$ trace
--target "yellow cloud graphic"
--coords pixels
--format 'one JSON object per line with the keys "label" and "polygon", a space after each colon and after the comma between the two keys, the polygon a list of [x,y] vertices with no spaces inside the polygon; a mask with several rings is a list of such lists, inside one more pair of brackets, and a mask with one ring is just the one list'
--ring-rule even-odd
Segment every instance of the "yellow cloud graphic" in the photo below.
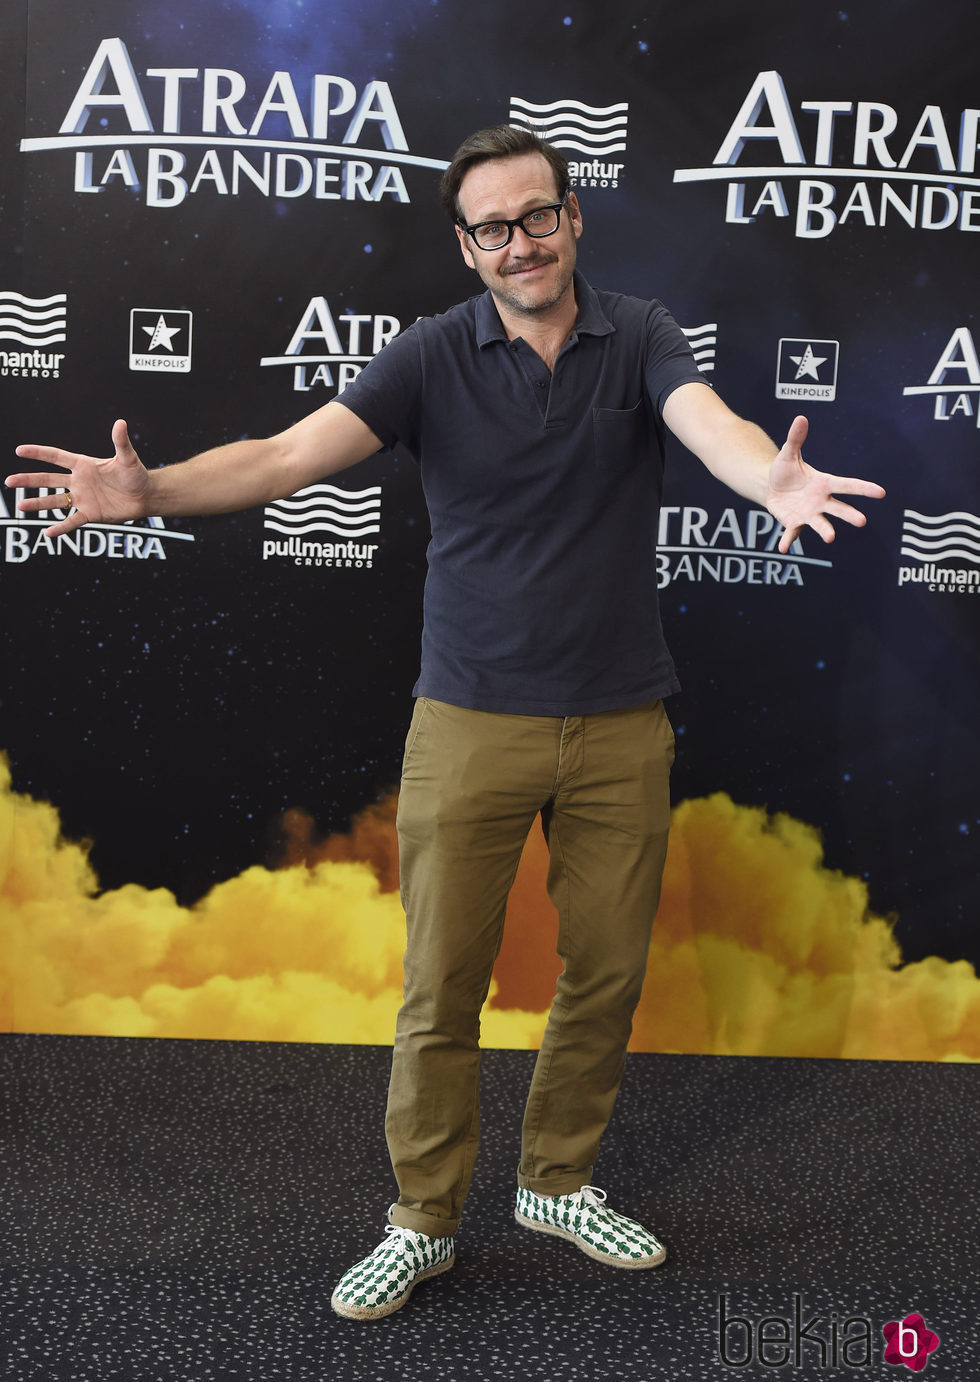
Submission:
{"label": "yellow cloud graphic", "polygon": [[[214,888],[194,909],[179,908],[171,892],[130,885],[97,896],[97,881],[82,846],[62,840],[56,811],[51,806],[11,792],[8,764],[0,757],[0,904],[4,963],[0,991],[0,1019],[5,1030],[102,1035],[390,1043],[401,992],[404,919],[396,892],[385,893],[366,862],[325,862],[270,871],[257,866]],[[542,1023],[539,1015],[496,1010],[487,1012],[483,1026],[488,1046],[528,1047],[538,1041]]]}
{"label": "yellow cloud graphic", "polygon": [[865,884],[824,867],[819,832],[791,817],[735,805],[726,795],[684,802],[676,809],[663,897],[651,949],[649,975],[633,1033],[636,1048],[724,1053],[895,1059],[980,1059],[980,982],[971,964],[932,958],[903,966],[890,922],[869,913]]}
{"label": "yellow cloud graphic", "polygon": [[[55,808],[12,792],[7,764],[0,758],[0,877],[4,962],[0,991],[0,1023],[6,1031],[389,1044],[400,999],[404,922],[398,898],[392,799],[361,814],[350,834],[315,843],[307,817],[292,814],[284,868],[253,868],[218,886],[193,908],[180,908],[170,892],[131,885],[101,894],[84,848],[62,839]],[[913,1059],[980,1059],[980,983],[968,963],[932,959],[902,967],[889,922],[868,913],[865,885],[823,867],[819,836],[810,826],[714,795],[677,807],[662,901],[632,1045],[638,1050]],[[544,891],[546,852],[540,832],[532,832],[512,896],[508,932],[482,1022],[485,1046],[534,1047],[540,1039],[555,980],[554,914]]]}

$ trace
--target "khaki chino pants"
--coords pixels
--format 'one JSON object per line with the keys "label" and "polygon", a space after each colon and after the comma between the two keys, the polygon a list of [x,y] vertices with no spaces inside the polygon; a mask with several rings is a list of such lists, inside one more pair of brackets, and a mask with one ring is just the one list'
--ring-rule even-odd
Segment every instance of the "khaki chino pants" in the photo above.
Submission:
{"label": "khaki chino pants", "polygon": [[540,1194],[570,1194],[587,1182],[620,1084],[634,1011],[640,996],[667,845],[673,736],[662,703],[583,716],[555,717],[487,713],[420,698],[408,733],[397,819],[402,893],[407,919],[404,1002],[397,1021],[386,1122],[388,1146],[400,1193],[391,1222],[431,1235],[454,1234],[472,1176],[479,1135],[479,1018],[502,937],[506,904],[526,836],[539,812],[550,851],[548,890],[559,914],[558,951],[564,964],[531,1082],[524,1118],[518,1183]]}

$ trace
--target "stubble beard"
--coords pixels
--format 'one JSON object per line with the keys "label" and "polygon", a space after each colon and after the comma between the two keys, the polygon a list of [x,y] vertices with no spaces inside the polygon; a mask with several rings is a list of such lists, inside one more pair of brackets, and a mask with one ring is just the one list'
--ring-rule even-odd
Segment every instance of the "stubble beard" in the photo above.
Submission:
{"label": "stubble beard", "polygon": [[533,260],[515,261],[506,272],[497,273],[492,282],[484,281],[498,301],[512,312],[527,317],[537,316],[554,308],[563,298],[571,285],[574,269],[574,261],[562,272],[552,291],[543,298],[523,291],[519,281],[513,284],[512,279],[519,276],[520,270],[539,264],[558,263],[557,255]]}

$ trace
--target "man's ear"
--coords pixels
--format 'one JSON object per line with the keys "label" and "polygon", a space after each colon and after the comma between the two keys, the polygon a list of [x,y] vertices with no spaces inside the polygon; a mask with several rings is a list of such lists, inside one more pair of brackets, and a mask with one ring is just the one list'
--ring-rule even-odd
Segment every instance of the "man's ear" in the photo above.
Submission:
{"label": "man's ear", "polygon": [[476,270],[476,266],[468,243],[468,238],[461,226],[457,223],[455,228],[463,259],[469,268]]}
{"label": "man's ear", "polygon": [[580,207],[574,192],[569,192],[566,204],[566,210],[573,229],[576,239],[581,236],[583,229],[583,225]]}

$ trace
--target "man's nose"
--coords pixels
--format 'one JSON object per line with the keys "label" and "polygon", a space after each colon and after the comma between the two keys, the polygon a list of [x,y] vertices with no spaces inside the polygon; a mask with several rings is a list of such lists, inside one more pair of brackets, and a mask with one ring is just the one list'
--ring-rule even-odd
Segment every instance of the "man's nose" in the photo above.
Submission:
{"label": "man's nose", "polygon": [[531,237],[522,226],[518,225],[513,228],[513,233],[509,248],[515,258],[526,258],[528,250],[533,252],[535,248],[536,237]]}

